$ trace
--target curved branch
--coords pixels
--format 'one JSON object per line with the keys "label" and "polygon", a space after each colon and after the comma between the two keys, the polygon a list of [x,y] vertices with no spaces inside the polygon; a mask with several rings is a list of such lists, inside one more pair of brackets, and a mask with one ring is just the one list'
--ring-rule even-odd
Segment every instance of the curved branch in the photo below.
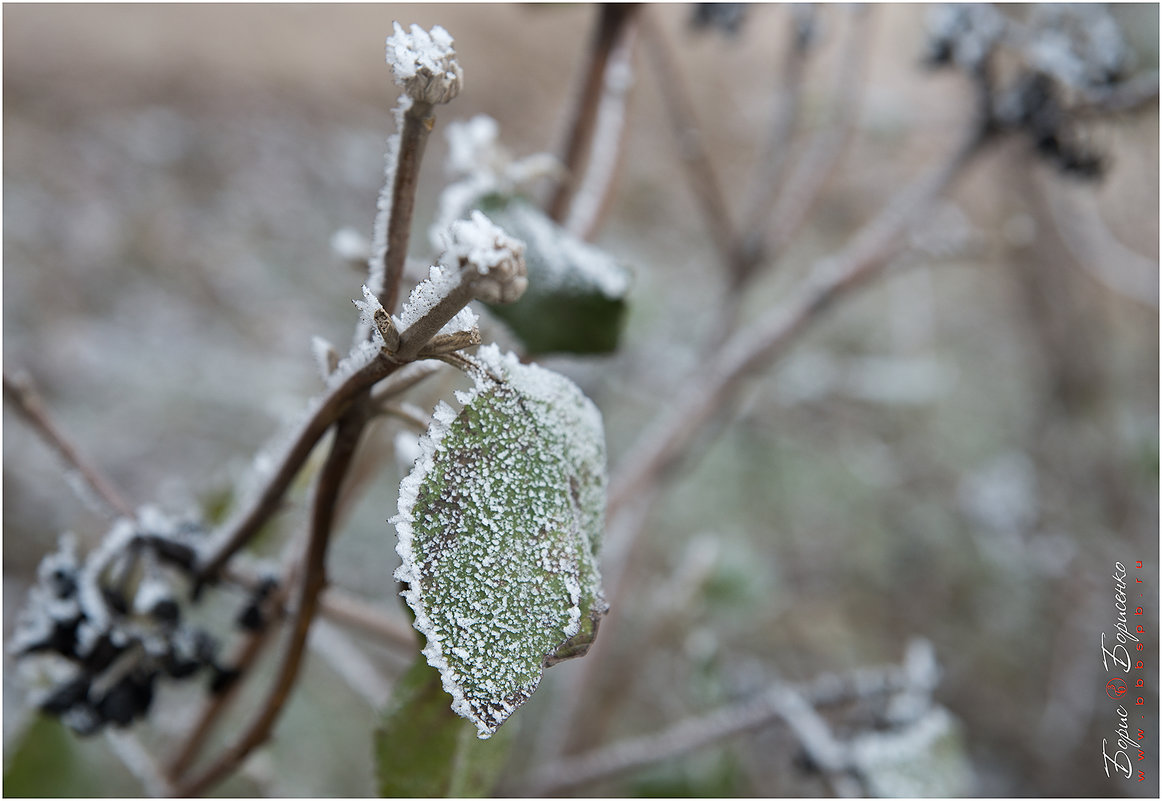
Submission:
{"label": "curved branch", "polygon": [[342,484],[368,418],[364,410],[357,407],[343,417],[337,426],[336,435],[318,481],[312,511],[310,536],[307,547],[304,572],[289,637],[276,679],[258,714],[235,743],[197,777],[178,788],[181,795],[200,795],[236,769],[252,751],[268,739],[298,677],[311,624],[318,607],[319,597],[326,583],[325,558],[330,539],[336,504]]}

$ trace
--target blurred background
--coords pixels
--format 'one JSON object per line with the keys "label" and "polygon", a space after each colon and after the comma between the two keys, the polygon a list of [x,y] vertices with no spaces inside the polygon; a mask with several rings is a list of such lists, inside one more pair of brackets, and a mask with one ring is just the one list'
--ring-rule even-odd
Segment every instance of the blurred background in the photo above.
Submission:
{"label": "blurred background", "polygon": [[[774,366],[747,383],[735,419],[699,441],[647,522],[615,637],[593,650],[598,689],[576,723],[579,750],[651,732],[748,697],[774,678],[806,682],[819,674],[900,662],[911,639],[929,640],[943,671],[934,698],[951,713],[949,776],[923,790],[964,795],[1157,795],[1157,749],[1152,744],[1145,783],[1106,779],[1100,741],[1115,734],[1099,638],[1114,629],[1112,565],[1143,560],[1151,610],[1158,610],[1158,127],[1158,105],[1087,121],[1082,134],[1107,167],[1099,180],[1081,180],[1037,159],[1026,139],[1008,138],[985,153],[918,229],[907,262],[836,308]],[[330,249],[332,234],[346,226],[370,234],[396,92],[382,51],[393,20],[447,28],[467,74],[461,97],[440,111],[423,170],[411,255],[426,264],[426,230],[445,182],[446,123],[486,112],[499,122],[501,143],[517,156],[560,151],[596,12],[590,5],[52,5],[4,6],[4,371],[27,370],[60,428],[135,502],[219,514],[256,450],[321,387],[309,347],[314,334],[346,347],[363,274]],[[686,179],[655,71],[637,54],[615,193],[594,240],[635,274],[623,344],[613,356],[545,359],[581,385],[604,412],[611,465],[682,388],[677,382],[701,357],[727,279]],[[739,312],[745,322],[788,293],[812,261],[837,249],[899,189],[952,149],[973,114],[971,86],[960,72],[924,70],[926,6],[874,6],[858,20],[834,5],[817,11],[817,40],[803,79],[800,144],[827,123],[850,25],[868,46],[855,130],[836,172],[779,268],[754,281]],[[385,693],[413,655],[356,639],[356,651],[318,642],[273,741],[217,792],[229,795],[364,795],[374,792],[371,735]],[[784,6],[750,6],[736,31],[692,27],[693,6],[659,5],[648,9],[668,36],[729,200],[740,198],[765,142],[793,14]],[[94,545],[105,523],[71,491],[61,465],[4,406],[4,622],[6,639],[40,560],[65,530]],[[571,791],[586,795],[827,795],[833,792],[783,729],[773,726]],[[142,788],[99,738],[80,740],[29,709],[9,656],[3,673],[6,794],[139,795]],[[403,465],[386,456],[330,554],[333,582],[395,610],[393,513]],[[562,664],[520,714],[512,777],[521,777],[580,663]],[[1115,6],[1138,72],[1158,72],[1158,6]],[[164,689],[144,740],[165,745],[181,735],[197,694]],[[458,382],[450,377],[425,384],[410,400],[427,411]],[[301,524],[306,493],[300,486],[278,528]],[[486,320],[485,340],[512,341],[499,323]],[[1157,680],[1146,688],[1146,709],[1157,714]],[[394,422],[374,435],[389,455]],[[1145,652],[1158,654],[1156,613]]]}

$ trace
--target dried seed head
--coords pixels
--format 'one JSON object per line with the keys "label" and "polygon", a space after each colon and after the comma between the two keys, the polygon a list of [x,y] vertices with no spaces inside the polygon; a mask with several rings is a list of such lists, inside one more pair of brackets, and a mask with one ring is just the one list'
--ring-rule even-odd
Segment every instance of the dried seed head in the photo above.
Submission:
{"label": "dried seed head", "polygon": [[392,67],[396,82],[413,101],[434,105],[447,103],[457,96],[463,83],[463,71],[456,58],[452,37],[440,26],[434,26],[429,33],[413,23],[409,33],[396,21],[393,35],[386,40],[387,62]]}
{"label": "dried seed head", "polygon": [[456,221],[450,227],[446,251],[442,259],[444,264],[458,268],[461,272],[461,281],[471,286],[475,297],[487,303],[512,303],[523,294],[528,285],[526,264],[524,258],[525,244],[511,237],[479,211],[474,211],[469,219]]}

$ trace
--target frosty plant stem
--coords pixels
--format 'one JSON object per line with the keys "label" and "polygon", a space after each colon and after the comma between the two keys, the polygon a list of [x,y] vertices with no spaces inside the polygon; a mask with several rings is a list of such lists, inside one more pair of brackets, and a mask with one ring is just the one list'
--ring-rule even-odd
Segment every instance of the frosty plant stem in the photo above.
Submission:
{"label": "frosty plant stem", "polygon": [[391,187],[391,213],[387,233],[387,248],[383,256],[384,287],[379,297],[384,308],[390,310],[396,307],[400,292],[400,285],[407,254],[419,169],[429,133],[434,125],[434,118],[431,114],[433,105],[422,102],[412,102],[403,113],[399,145],[399,157]]}
{"label": "frosty plant stem", "polygon": [[[448,103],[459,94],[464,75],[452,48],[452,39],[442,27],[434,26],[430,33],[415,25],[407,32],[396,22],[393,35],[387,41],[387,58],[396,82],[405,91],[397,110],[398,138],[389,149],[387,182],[380,200],[380,215],[376,223],[376,246],[371,257],[380,263],[371,265],[373,276],[382,265],[382,286],[376,288],[381,305],[390,313],[395,309],[399,298],[399,287],[407,254],[419,170],[428,136],[434,125],[433,109],[437,105]],[[396,151],[393,165],[391,150]]]}

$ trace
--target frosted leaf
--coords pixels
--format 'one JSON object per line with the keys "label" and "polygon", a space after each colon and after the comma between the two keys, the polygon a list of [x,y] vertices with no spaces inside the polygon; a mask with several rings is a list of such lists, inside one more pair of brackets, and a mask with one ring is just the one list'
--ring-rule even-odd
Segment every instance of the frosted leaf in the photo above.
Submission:
{"label": "frosted leaf", "polygon": [[629,290],[630,280],[628,271],[602,250],[568,233],[536,208],[525,202],[514,201],[505,208],[504,213],[498,220],[502,226],[510,227],[512,233],[525,241],[529,249],[538,253],[543,264],[536,277],[545,291],[573,290],[579,293],[596,290],[611,300],[623,299]]}
{"label": "frosted leaf", "polygon": [[386,40],[386,58],[393,71],[396,81],[412,99],[433,104],[447,103],[458,95],[463,81],[463,72],[456,58],[452,37],[440,26],[434,26],[429,33],[413,23],[408,33],[396,21],[393,35]]}
{"label": "frosted leaf", "polygon": [[630,286],[630,272],[604,251],[583,241],[555,223],[538,209],[520,199],[494,200],[482,206],[500,226],[526,243],[526,261],[528,273],[528,289],[518,302],[505,307],[491,307],[491,311],[506,323],[532,352],[604,353],[616,349],[628,305],[626,299]]}
{"label": "frosted leaf", "polygon": [[425,658],[441,675],[444,689],[452,696],[452,709],[475,723],[480,738],[487,738],[536,690],[545,666],[587,651],[606,606],[601,592],[597,558],[604,527],[605,449],[601,414],[570,380],[535,365],[522,365],[513,354],[502,355],[494,345],[480,349],[475,387],[457,397],[464,406],[458,414],[445,404],[437,406],[428,434],[420,440],[421,457],[400,486],[397,549],[402,561],[395,577],[408,585],[403,595],[415,614],[415,627],[426,636]]}

